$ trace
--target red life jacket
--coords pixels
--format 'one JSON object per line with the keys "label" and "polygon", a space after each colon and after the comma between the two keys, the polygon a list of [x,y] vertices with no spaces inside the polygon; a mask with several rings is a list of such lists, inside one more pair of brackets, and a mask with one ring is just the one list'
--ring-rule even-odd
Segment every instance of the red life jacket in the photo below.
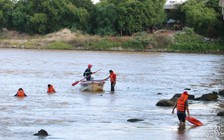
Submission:
{"label": "red life jacket", "polygon": [[110,75],[110,81],[112,82],[116,82],[116,75],[113,71]]}
{"label": "red life jacket", "polygon": [[186,107],[185,105],[186,99],[182,97],[180,97],[179,99],[178,97],[177,104],[177,110],[179,111],[184,112]]}
{"label": "red life jacket", "polygon": [[55,90],[53,86],[51,84],[50,87],[48,89],[47,93],[55,93]]}
{"label": "red life jacket", "polygon": [[23,90],[21,90],[17,92],[17,96],[20,97],[24,97],[25,95],[25,94]]}

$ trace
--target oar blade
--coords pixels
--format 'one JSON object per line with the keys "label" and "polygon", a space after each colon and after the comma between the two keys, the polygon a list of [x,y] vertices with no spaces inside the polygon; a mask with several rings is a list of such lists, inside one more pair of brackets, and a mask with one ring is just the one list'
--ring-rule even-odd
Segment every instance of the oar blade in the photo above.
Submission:
{"label": "oar blade", "polygon": [[74,86],[78,84],[80,82],[78,81],[75,82],[71,85]]}

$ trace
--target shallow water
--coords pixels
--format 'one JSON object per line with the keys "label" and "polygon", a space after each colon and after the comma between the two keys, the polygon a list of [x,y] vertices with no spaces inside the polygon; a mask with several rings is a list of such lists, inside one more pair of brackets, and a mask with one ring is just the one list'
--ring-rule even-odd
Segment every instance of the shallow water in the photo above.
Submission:
{"label": "shallow water", "polygon": [[[189,93],[198,97],[202,94],[220,90],[224,88],[224,55],[185,54],[165,53],[132,53],[72,51],[23,50],[4,49],[0,49],[0,76],[1,82],[0,87],[2,96],[0,99],[0,138],[10,140],[20,139],[27,140],[43,139],[70,140],[122,140],[126,139],[131,140],[159,139],[174,140],[206,139],[218,140],[224,139],[224,120],[216,116],[219,103],[224,101],[220,97],[218,102],[210,102],[190,101],[190,114],[203,122],[204,126],[198,127],[194,127],[190,124],[186,124],[186,129],[182,131],[178,131],[178,121],[176,115],[171,114],[172,107],[158,107],[154,105],[161,99],[169,99],[176,93],[180,93],[186,88],[190,88]],[[108,70],[113,69],[118,76],[115,94],[110,94],[110,82],[108,80],[105,85],[105,91],[101,93],[80,92],[79,85],[72,87],[71,84],[75,81],[82,79],[82,74],[89,63],[93,64],[92,72],[100,69],[102,70],[94,75],[94,79],[102,79],[108,77]],[[29,97],[21,99],[13,97],[13,96],[21,86]],[[50,136],[42,138],[32,135],[42,128],[48,131]],[[46,93],[48,83],[54,84],[57,93],[50,95]],[[145,121],[132,123],[126,121],[131,118],[140,118]]]}

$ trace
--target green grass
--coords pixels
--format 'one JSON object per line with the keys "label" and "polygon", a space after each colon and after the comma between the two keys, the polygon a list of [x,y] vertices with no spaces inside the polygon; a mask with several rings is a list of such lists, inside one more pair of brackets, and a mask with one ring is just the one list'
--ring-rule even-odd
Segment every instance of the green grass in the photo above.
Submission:
{"label": "green grass", "polygon": [[53,42],[46,45],[46,49],[50,49],[61,50],[71,50],[73,47],[70,45],[66,43],[59,41],[55,42]]}

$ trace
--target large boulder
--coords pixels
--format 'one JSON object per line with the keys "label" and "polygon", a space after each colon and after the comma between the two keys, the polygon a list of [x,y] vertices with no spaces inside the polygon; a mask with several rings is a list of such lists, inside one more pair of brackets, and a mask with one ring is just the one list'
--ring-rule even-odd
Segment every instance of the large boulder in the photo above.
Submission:
{"label": "large boulder", "polygon": [[[182,94],[175,94],[170,100],[174,102],[178,101],[177,100],[181,95]],[[190,100],[194,100],[195,96],[190,94],[189,93],[188,99]]]}
{"label": "large boulder", "polygon": [[224,111],[220,112],[216,115],[219,116],[224,116]]}
{"label": "large boulder", "polygon": [[46,130],[42,129],[38,131],[38,133],[33,134],[36,136],[48,136],[48,132]]}
{"label": "large boulder", "polygon": [[197,98],[198,100],[207,101],[216,101],[218,98],[218,96],[216,92],[212,92],[214,93],[203,94],[201,97]]}
{"label": "large boulder", "polygon": [[220,90],[218,94],[222,96],[224,96],[224,90],[221,90],[221,92]]}
{"label": "large boulder", "polygon": [[174,106],[175,102],[171,100],[167,99],[163,99],[159,101],[156,103],[156,106]]}

